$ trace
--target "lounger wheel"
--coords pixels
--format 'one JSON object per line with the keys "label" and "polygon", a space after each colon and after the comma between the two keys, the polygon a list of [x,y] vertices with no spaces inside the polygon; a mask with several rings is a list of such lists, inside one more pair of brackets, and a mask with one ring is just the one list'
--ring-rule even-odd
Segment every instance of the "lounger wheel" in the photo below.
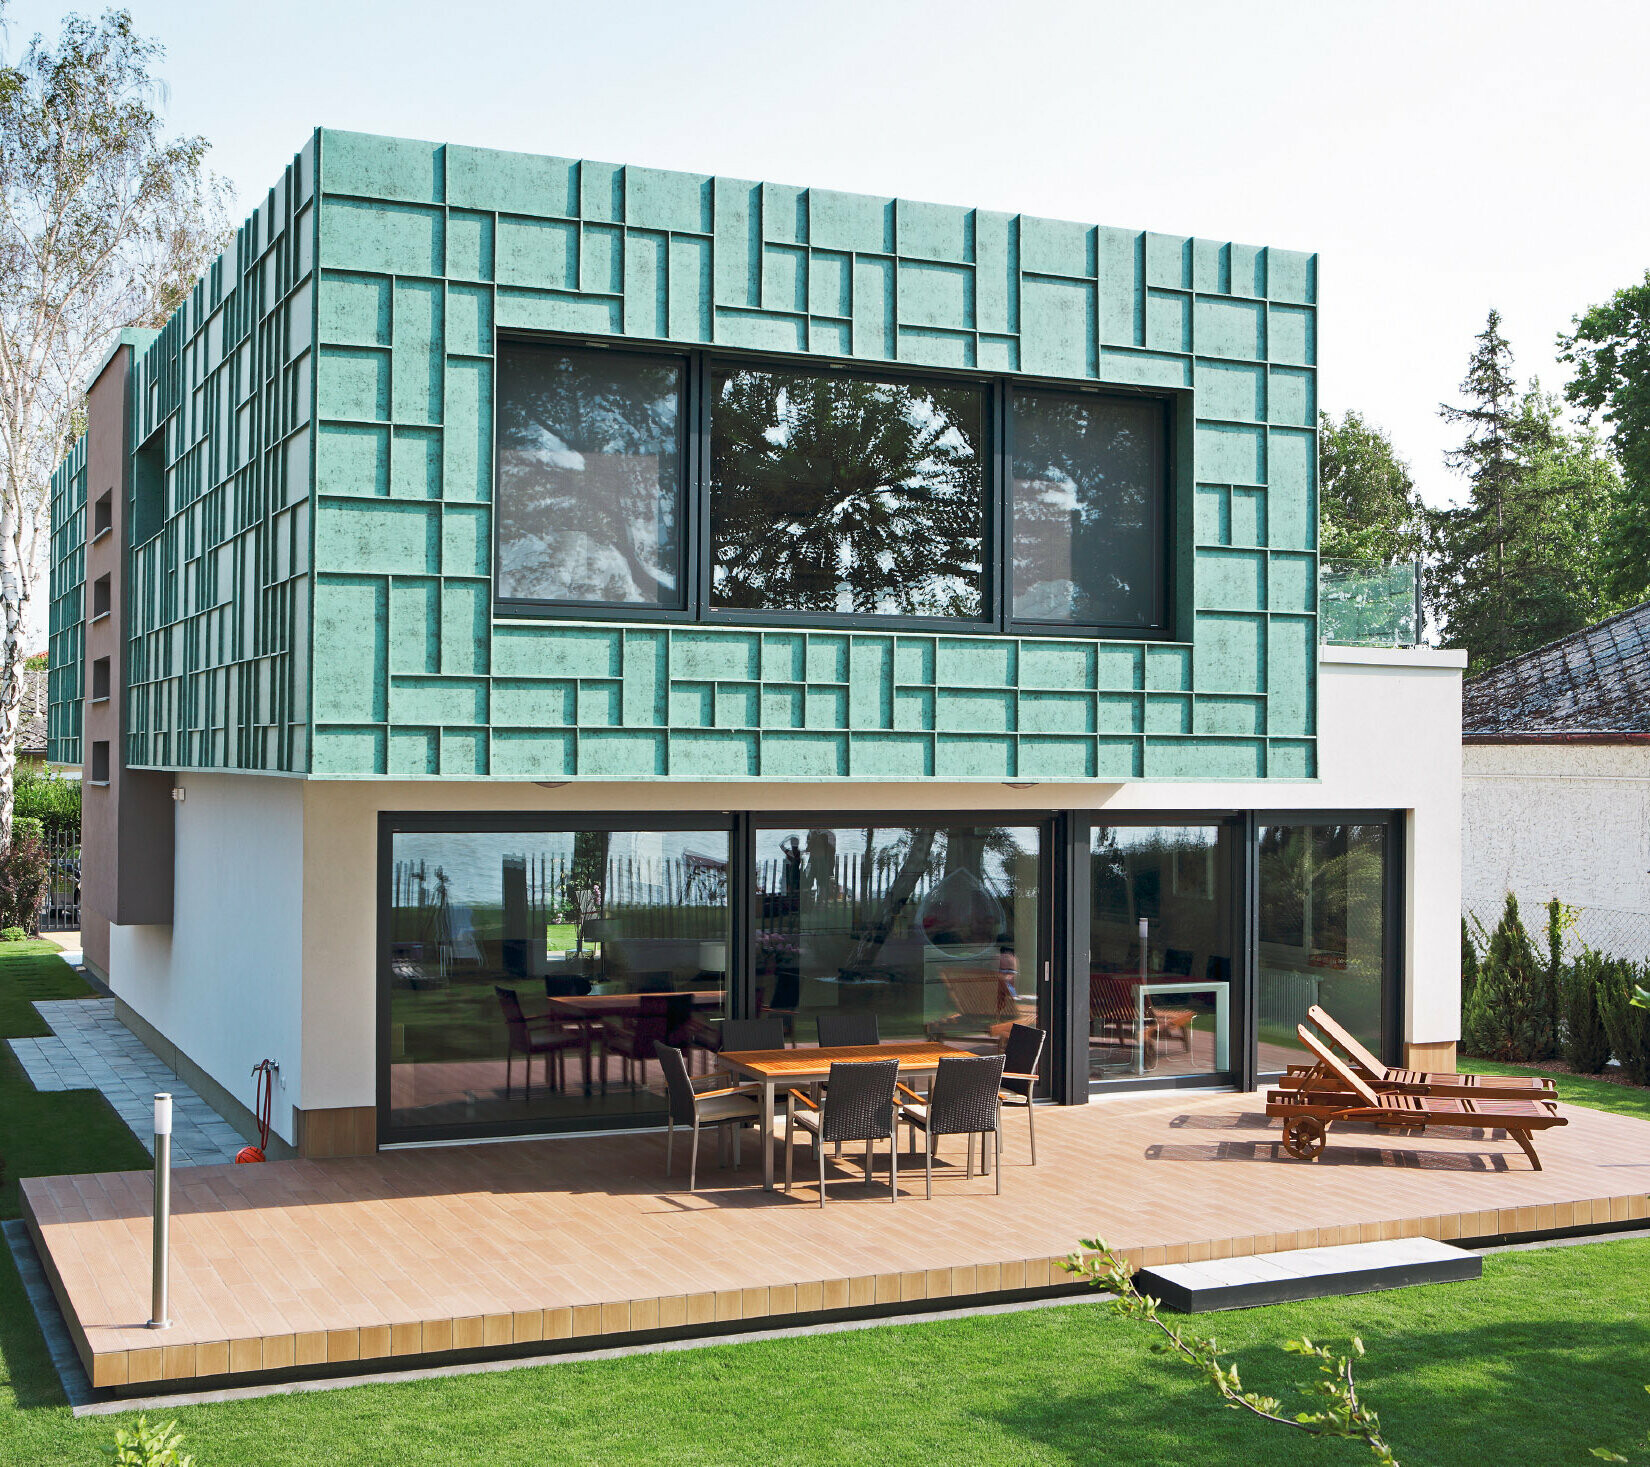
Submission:
{"label": "lounger wheel", "polygon": [[1285,1149],[1291,1156],[1304,1160],[1312,1160],[1321,1154],[1326,1145],[1325,1124],[1317,1118],[1310,1116],[1290,1118],[1284,1126],[1283,1141]]}

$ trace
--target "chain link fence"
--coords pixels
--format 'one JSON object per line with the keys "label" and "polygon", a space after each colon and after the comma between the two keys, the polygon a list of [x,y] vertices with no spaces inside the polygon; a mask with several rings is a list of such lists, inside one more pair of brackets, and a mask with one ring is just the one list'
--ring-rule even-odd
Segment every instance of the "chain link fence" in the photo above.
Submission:
{"label": "chain link fence", "polygon": [[[1608,956],[1638,962],[1650,962],[1650,913],[1591,906],[1570,908],[1575,918],[1565,934],[1564,953],[1566,960],[1572,960],[1584,949],[1591,949]],[[1547,914],[1545,904],[1531,908],[1520,904],[1520,916],[1527,932],[1540,953],[1545,953]],[[1466,911],[1468,926],[1481,950],[1501,918],[1502,912],[1500,907],[1488,912]]]}

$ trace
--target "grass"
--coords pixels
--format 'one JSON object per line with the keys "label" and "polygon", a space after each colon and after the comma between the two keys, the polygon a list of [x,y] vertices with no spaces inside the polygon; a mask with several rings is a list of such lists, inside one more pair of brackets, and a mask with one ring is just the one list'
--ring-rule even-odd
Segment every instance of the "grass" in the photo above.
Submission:
{"label": "grass", "polygon": [[1560,1102],[1613,1111],[1650,1121],[1650,1089],[1611,1082],[1588,1076],[1547,1070],[1535,1065],[1512,1064],[1477,1058],[1462,1058],[1460,1068],[1474,1072],[1507,1075],[1541,1075],[1556,1082]]}
{"label": "grass", "polygon": [[[1189,1372],[1150,1350],[1147,1333],[1090,1304],[1020,1313],[436,1380],[282,1396],[173,1411],[201,1467],[363,1467],[390,1462],[427,1467],[539,1467],[543,1464],[817,1464],[875,1460],[884,1467],[954,1458],[984,1465],[1209,1461],[1240,1467],[1324,1467],[1370,1460],[1352,1443],[1320,1442],[1225,1411]],[[1370,1351],[1361,1376],[1405,1467],[1471,1462],[1587,1462],[1592,1444],[1630,1448],[1650,1421],[1643,1386],[1650,1374],[1650,1240],[1634,1240],[1488,1256],[1483,1281],[1211,1316],[1195,1326],[1217,1334],[1249,1386],[1293,1400],[1302,1365],[1277,1346],[1302,1333],[1333,1342],[1359,1333]],[[0,1261],[0,1463],[96,1464],[121,1418],[73,1418],[63,1401],[10,1259]],[[20,1074],[0,1046],[0,1133],[8,1142],[33,1128],[43,1171],[144,1165],[136,1141],[112,1134],[88,1095],[49,1096],[28,1125],[17,1125]],[[73,996],[82,987],[43,944],[22,955],[0,949],[0,1033],[40,1032],[28,998]],[[1621,1110],[1637,1093],[1594,1081],[1592,1103]]]}
{"label": "grass", "polygon": [[[8,1045],[0,1044],[0,1157],[4,1162],[4,1180],[0,1187],[0,1218],[19,1217],[17,1178],[69,1172],[148,1168],[151,1158],[101,1095],[94,1091],[36,1092]],[[0,1037],[44,1036],[52,1032],[31,1006],[35,1000],[89,997],[92,991],[57,954],[61,951],[50,941],[0,943]]]}

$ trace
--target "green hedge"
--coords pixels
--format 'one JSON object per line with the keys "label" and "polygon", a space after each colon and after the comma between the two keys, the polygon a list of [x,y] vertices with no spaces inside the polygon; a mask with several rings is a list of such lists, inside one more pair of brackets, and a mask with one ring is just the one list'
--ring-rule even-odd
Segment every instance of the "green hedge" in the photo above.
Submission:
{"label": "green hedge", "polygon": [[81,783],[50,772],[19,767],[15,780],[15,817],[38,819],[50,834],[68,831],[78,835],[81,819]]}

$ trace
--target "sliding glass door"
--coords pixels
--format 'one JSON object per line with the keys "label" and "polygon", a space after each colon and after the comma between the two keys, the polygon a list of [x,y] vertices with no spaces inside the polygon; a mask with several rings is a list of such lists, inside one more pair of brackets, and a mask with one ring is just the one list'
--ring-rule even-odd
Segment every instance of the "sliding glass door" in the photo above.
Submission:
{"label": "sliding glass door", "polygon": [[1043,970],[1043,828],[1040,824],[872,823],[825,822],[759,823],[754,833],[756,874],[755,1009],[781,1014],[795,1043],[815,1044],[821,1021],[847,1014],[874,1021],[880,1040],[938,1039],[983,1052],[1000,1052],[1012,1023],[1039,1023]]}
{"label": "sliding glass door", "polygon": [[1304,1057],[1296,1032],[1313,1005],[1320,1005],[1377,1056],[1387,1055],[1396,990],[1390,930],[1393,822],[1386,819],[1355,821],[1278,819],[1258,826],[1258,1071],[1263,1074],[1279,1072]]}
{"label": "sliding glass door", "polygon": [[1154,1082],[1225,1078],[1239,1068],[1234,1049],[1239,995],[1235,986],[1239,931],[1236,909],[1239,828],[1228,822],[1148,825],[1094,825],[1088,850],[1089,958],[1088,987],[1088,1072],[1091,1082],[1125,1081]]}

